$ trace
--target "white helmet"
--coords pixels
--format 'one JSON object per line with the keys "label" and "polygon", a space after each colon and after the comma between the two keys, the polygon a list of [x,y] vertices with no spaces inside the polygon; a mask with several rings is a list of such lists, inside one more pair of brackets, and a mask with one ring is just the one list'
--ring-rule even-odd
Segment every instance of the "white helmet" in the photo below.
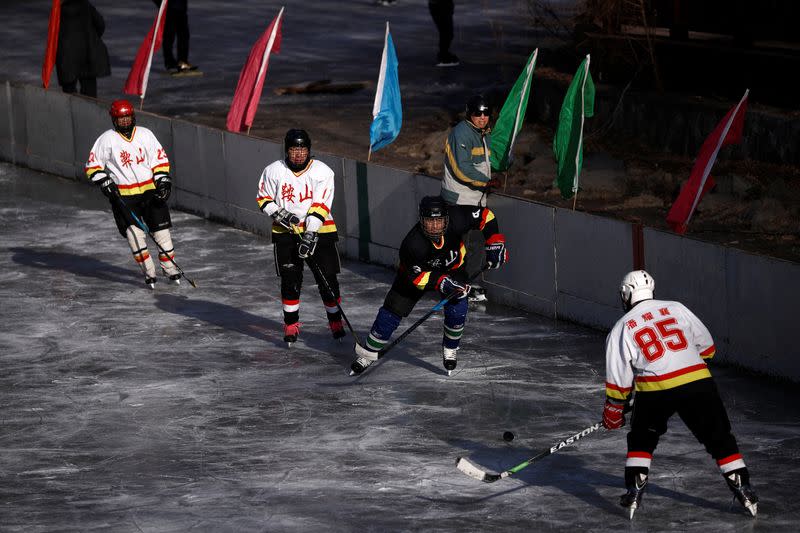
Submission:
{"label": "white helmet", "polygon": [[630,309],[638,302],[649,299],[653,299],[654,296],[655,282],[652,276],[643,270],[638,270],[627,273],[620,284],[620,296],[624,307],[626,311]]}

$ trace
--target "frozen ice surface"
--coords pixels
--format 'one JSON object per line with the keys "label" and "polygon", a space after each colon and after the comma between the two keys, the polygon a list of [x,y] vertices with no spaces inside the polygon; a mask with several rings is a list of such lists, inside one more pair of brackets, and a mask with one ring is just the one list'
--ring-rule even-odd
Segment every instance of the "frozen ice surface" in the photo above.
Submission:
{"label": "frozen ice surface", "polygon": [[[117,234],[106,200],[90,186],[0,163],[0,235],[0,401],[0,531],[526,531],[566,529],[588,531],[796,531],[800,520],[795,484],[800,475],[799,395],[797,388],[743,375],[729,369],[713,368],[761,501],[755,521],[735,505],[712,460],[676,418],[656,453],[649,490],[631,525],[616,501],[622,492],[626,433],[600,431],[504,480],[485,485],[454,469],[460,455],[496,472],[514,465],[600,418],[603,401],[603,333],[491,305],[470,314],[456,373],[448,379],[440,362],[441,317],[433,318],[358,379],[347,376],[352,343],[334,343],[327,329],[323,310],[310,275],[304,287],[300,341],[289,351],[282,344],[280,299],[269,240],[174,211],[176,259],[200,288],[168,286],[162,279],[153,293],[146,288],[124,240]],[[342,271],[343,305],[358,332],[366,333],[392,279],[390,270],[346,260]],[[401,329],[422,313],[431,302],[423,302]],[[516,433],[512,444],[501,440],[506,429]]]}

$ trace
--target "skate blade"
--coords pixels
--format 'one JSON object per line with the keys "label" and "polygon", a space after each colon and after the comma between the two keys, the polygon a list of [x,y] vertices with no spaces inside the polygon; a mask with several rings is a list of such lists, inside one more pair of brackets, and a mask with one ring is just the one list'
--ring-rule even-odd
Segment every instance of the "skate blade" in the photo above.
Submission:
{"label": "skate blade", "polygon": [[757,508],[758,504],[756,503],[752,503],[750,504],[745,506],[748,511],[750,512],[751,516],[755,517],[757,514]]}
{"label": "skate blade", "polygon": [[449,378],[451,376],[453,371],[451,370],[447,370],[447,374]]}
{"label": "skate blade", "polygon": [[638,507],[636,503],[634,502],[628,510],[629,512],[629,520],[632,520],[634,516],[634,514]]}

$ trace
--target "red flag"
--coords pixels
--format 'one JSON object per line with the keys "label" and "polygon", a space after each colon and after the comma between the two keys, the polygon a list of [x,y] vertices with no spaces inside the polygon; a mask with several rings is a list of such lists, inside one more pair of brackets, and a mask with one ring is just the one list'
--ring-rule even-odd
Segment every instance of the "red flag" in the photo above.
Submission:
{"label": "red flag", "polygon": [[715,184],[710,173],[721,147],[732,144],[737,144],[741,142],[745,115],[747,107],[748,89],[738,104],[732,108],[718,124],[712,133],[703,143],[688,180],[683,186],[679,195],[670,210],[666,218],[667,222],[674,232],[681,234],[686,232],[690,218],[704,195]]}
{"label": "red flag", "polygon": [[154,50],[160,48],[162,40],[165,13],[168,0],[162,0],[157,16],[144,40],[140,46],[133,64],[128,76],[123,90],[125,94],[138,95],[143,100],[146,92]]}
{"label": "red flag", "polygon": [[226,123],[228,131],[239,132],[249,128],[253,122],[261,95],[268,65],[269,57],[272,52],[279,53],[281,40],[281,20],[284,9],[282,7],[278,14],[252,48],[246,63],[241,71]]}
{"label": "red flag", "polygon": [[50,14],[48,30],[48,37],[42,69],[42,82],[45,89],[49,87],[50,80],[55,61],[57,50],[60,21],[60,16],[61,0],[53,0]]}

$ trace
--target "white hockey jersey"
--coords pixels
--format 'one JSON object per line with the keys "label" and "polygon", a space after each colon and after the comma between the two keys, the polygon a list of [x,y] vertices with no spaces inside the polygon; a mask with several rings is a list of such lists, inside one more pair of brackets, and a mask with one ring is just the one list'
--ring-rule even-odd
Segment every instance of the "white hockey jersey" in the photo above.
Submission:
{"label": "white hockey jersey", "polygon": [[[279,160],[267,166],[262,173],[258,185],[257,202],[261,210],[270,215],[282,207],[300,218],[300,229],[322,233],[333,233],[337,231],[331,212],[334,195],[334,173],[326,164],[312,158],[304,170],[295,172],[288,168],[284,160]],[[275,222],[272,227],[272,233],[284,233],[288,230]]]}
{"label": "white hockey jersey", "polygon": [[155,189],[155,179],[160,174],[168,174],[170,170],[169,160],[165,151],[153,133],[147,128],[136,126],[133,131],[130,140],[113,129],[106,130],[95,142],[85,166],[87,177],[95,183],[110,175],[116,184],[121,195],[126,196],[141,194],[149,190]]}
{"label": "white hockey jersey", "polygon": [[637,391],[655,391],[669,389],[694,381],[712,377],[704,360],[714,356],[715,348],[712,337],[703,323],[687,308],[677,301],[645,300],[626,313],[614,326],[606,339],[606,393],[609,398],[624,400],[628,398],[634,385]]}

